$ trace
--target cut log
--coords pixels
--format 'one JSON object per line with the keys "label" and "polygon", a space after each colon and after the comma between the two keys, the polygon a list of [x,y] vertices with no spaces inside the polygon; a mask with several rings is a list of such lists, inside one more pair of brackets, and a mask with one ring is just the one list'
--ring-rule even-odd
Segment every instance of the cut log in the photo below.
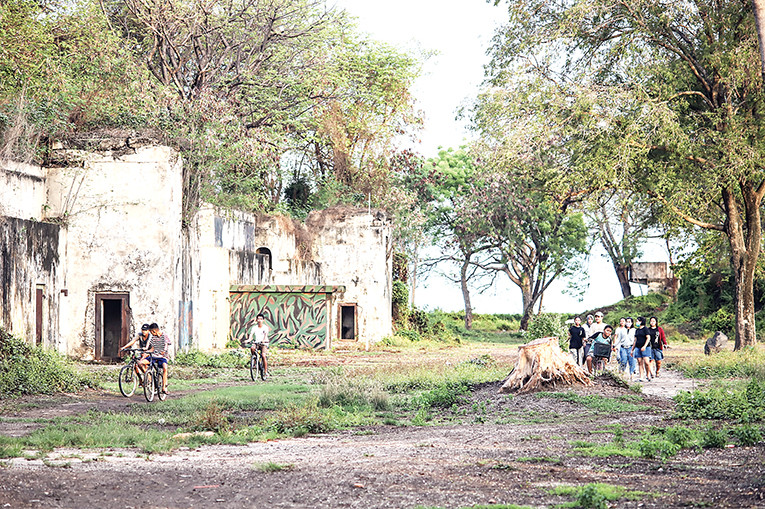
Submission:
{"label": "cut log", "polygon": [[519,346],[519,358],[514,369],[500,389],[499,393],[517,392],[522,393],[545,388],[552,388],[560,384],[575,385],[573,384],[591,385],[591,381],[587,374],[580,366],[575,363],[570,354],[561,350],[558,343],[558,339],[554,337],[536,339],[528,344]]}

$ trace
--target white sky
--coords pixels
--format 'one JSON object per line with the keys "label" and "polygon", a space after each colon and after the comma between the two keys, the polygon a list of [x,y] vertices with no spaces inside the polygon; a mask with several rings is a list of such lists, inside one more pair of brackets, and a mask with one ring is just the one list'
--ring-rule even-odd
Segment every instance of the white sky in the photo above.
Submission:
{"label": "white sky", "polygon": [[[375,39],[405,50],[436,52],[424,65],[423,74],[416,82],[413,91],[418,107],[424,114],[424,126],[419,146],[414,148],[427,158],[436,156],[438,147],[459,147],[469,135],[462,120],[456,120],[457,110],[476,96],[483,78],[483,67],[488,61],[487,51],[495,31],[506,19],[506,6],[495,7],[484,0],[334,0],[337,6],[345,9],[358,19],[359,28]],[[563,293],[568,282],[558,282],[544,293],[543,310],[554,312],[577,312],[613,303],[621,299],[619,284],[612,267],[598,246],[591,254],[586,271],[577,279],[587,288],[581,300]],[[459,285],[433,274],[424,281],[418,281],[415,296],[417,307],[454,311],[464,309]],[[520,291],[502,273],[492,288],[482,294],[470,293],[474,311],[480,313],[518,313],[522,311]],[[653,242],[646,246],[642,261],[667,261],[666,249],[659,243]],[[639,285],[633,285],[633,293],[640,295]]]}

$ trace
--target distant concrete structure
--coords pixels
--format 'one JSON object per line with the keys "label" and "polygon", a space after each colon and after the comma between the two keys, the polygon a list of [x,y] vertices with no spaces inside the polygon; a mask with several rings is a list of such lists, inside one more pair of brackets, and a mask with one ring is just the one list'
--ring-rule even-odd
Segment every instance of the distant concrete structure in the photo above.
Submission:
{"label": "distant concrete structure", "polygon": [[666,292],[674,297],[677,293],[679,286],[680,279],[675,277],[668,262],[633,262],[631,266],[629,282],[646,285],[649,293]]}

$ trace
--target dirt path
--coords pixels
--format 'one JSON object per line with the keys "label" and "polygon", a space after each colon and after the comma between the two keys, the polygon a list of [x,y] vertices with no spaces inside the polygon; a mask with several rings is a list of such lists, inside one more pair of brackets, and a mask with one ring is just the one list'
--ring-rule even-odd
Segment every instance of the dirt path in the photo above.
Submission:
{"label": "dirt path", "polygon": [[[547,493],[554,485],[604,482],[655,494],[637,501],[621,501],[618,507],[763,507],[763,447],[697,453],[689,450],[663,466],[646,460],[618,458],[583,458],[570,455],[569,439],[582,438],[581,432],[572,430],[570,423],[546,424],[529,424],[428,427],[381,427],[351,432],[238,446],[209,446],[146,458],[121,450],[88,452],[60,450],[47,461],[16,459],[0,472],[0,506],[9,507],[295,507],[412,508],[418,505],[452,507],[497,503],[515,503],[542,507],[570,500]],[[589,421],[587,428],[618,421],[628,428],[637,415]],[[256,467],[270,461],[290,468],[266,474]],[[143,489],[128,489],[140,475]]]}

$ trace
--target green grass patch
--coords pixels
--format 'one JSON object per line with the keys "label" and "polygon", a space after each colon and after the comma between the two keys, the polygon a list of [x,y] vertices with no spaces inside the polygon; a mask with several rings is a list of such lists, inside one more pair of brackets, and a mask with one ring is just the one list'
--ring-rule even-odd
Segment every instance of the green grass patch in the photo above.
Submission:
{"label": "green grass patch", "polygon": [[569,402],[578,404],[602,414],[612,414],[616,412],[627,412],[653,410],[648,406],[631,403],[631,401],[642,401],[641,396],[634,394],[622,395],[614,398],[597,395],[580,395],[573,392],[539,392],[534,395],[539,398],[550,398],[563,400]]}
{"label": "green grass patch", "polygon": [[724,351],[714,355],[675,359],[669,358],[667,365],[680,371],[687,377],[696,378],[752,378],[765,382],[765,349],[758,347],[756,348],[747,348],[736,352]]}
{"label": "green grass patch", "polygon": [[563,461],[559,458],[552,457],[546,456],[542,456],[540,457],[518,457],[515,461],[519,462],[540,464],[543,463],[547,463],[559,465],[563,465]]}
{"label": "green grass patch", "polygon": [[281,464],[268,461],[270,462],[258,463],[253,464],[253,468],[259,471],[266,473],[270,473],[288,470],[292,470],[295,466],[292,464]]}
{"label": "green grass patch", "polygon": [[[530,506],[523,506],[512,504],[488,504],[490,505],[485,505],[463,506],[457,509],[535,509]],[[413,509],[444,509],[444,508],[433,506],[418,506]]]}
{"label": "green grass patch", "polygon": [[556,507],[576,507],[596,509],[608,509],[608,503],[621,500],[627,500],[634,501],[643,499],[651,494],[647,492],[635,490],[628,490],[624,487],[601,483],[592,483],[582,486],[559,486],[547,491],[549,494],[567,497],[574,497],[575,501],[559,505]]}

